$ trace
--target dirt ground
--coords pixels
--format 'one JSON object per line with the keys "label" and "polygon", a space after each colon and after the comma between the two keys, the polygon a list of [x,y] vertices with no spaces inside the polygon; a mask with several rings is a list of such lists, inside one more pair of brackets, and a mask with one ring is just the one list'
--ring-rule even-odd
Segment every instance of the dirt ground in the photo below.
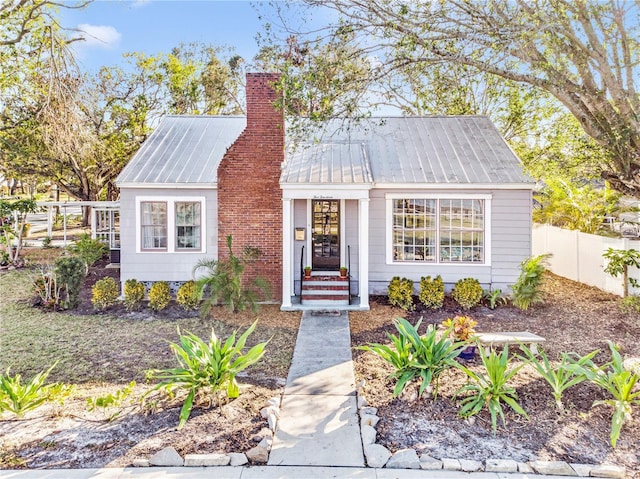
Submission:
{"label": "dirt ground", "polygon": [[[549,385],[528,366],[519,371],[514,381],[520,404],[528,414],[528,420],[505,407],[506,424],[493,435],[489,412],[483,411],[474,422],[457,418],[457,407],[453,401],[454,392],[465,382],[464,373],[456,370],[445,373],[440,382],[439,393],[436,401],[426,395],[416,401],[408,395],[392,398],[394,382],[389,379],[390,368],[372,353],[354,350],[357,377],[365,381],[365,395],[372,406],[379,407],[378,442],[393,451],[409,447],[437,458],[449,457],[480,460],[506,458],[522,461],[535,460],[557,460],[590,464],[607,462],[626,466],[629,471],[640,471],[640,419],[637,406],[633,419],[626,422],[615,450],[609,442],[612,409],[601,405],[593,407],[594,401],[608,398],[602,390],[588,383],[582,383],[567,390],[562,398],[566,409],[564,414],[557,412]],[[598,363],[606,362],[610,356],[606,340],[610,339],[620,345],[622,355],[640,357],[640,319],[638,315],[621,313],[618,306],[619,297],[548,273],[545,285],[546,302],[525,312],[506,305],[493,310],[483,307],[476,308],[468,314],[478,321],[477,331],[529,331],[547,338],[544,348],[550,358],[556,358],[560,353],[573,351],[583,355],[598,348],[601,352],[594,360]],[[426,324],[437,324],[446,318],[465,313],[457,308],[453,301],[447,300],[441,311],[413,311],[409,315],[388,305],[385,298],[376,298],[371,313],[350,313],[353,345],[386,341],[386,333],[397,333],[389,319],[395,317],[406,317],[413,323],[422,318],[421,333]],[[465,364],[477,370],[482,362],[477,357]],[[630,472],[629,477],[640,477],[639,472]]]}
{"label": "dirt ground", "polygon": [[[473,423],[456,417],[457,408],[452,399],[457,388],[465,382],[460,371],[447,372],[441,380],[438,399],[393,398],[389,367],[371,353],[353,350],[357,378],[365,381],[364,393],[369,403],[379,409],[378,442],[393,451],[408,447],[437,458],[450,457],[482,460],[500,458],[522,461],[538,459],[588,463],[608,462],[626,466],[629,471],[640,471],[640,419],[636,408],[634,418],[625,424],[616,450],[609,445],[611,410],[605,406],[592,407],[594,400],[605,399],[604,392],[584,382],[567,391],[563,397],[567,412],[561,414],[556,411],[549,387],[527,367],[520,371],[515,382],[519,399],[529,418],[524,418],[505,408],[507,422],[493,435],[488,413],[483,411]],[[271,374],[267,370],[252,371],[240,378],[245,390],[239,398],[222,405],[203,403],[194,408],[191,418],[183,430],[176,430],[181,401],[149,401],[142,409],[137,400],[150,386],[139,383],[131,397],[124,401],[124,409],[112,421],[108,419],[113,410],[87,412],[86,398],[115,392],[125,384],[87,384],[79,386],[74,396],[62,406],[51,404],[28,414],[21,421],[4,414],[0,419],[0,468],[38,468],[127,466],[137,457],[147,457],[164,446],[173,445],[180,453],[243,452],[255,445],[259,431],[267,425],[258,412],[269,398],[281,394],[287,370]],[[545,349],[551,357],[568,350],[584,354],[594,349],[602,350],[596,359],[600,363],[608,359],[607,339],[617,341],[624,355],[640,356],[640,317],[621,313],[615,296],[550,274],[545,284],[546,303],[524,312],[506,305],[494,310],[481,306],[468,313],[479,322],[478,331],[529,331],[546,337]],[[423,317],[423,326],[462,313],[450,299],[439,312],[415,311],[409,315],[388,305],[385,298],[374,298],[371,311],[350,313],[353,347],[369,342],[386,342],[386,333],[395,332],[391,319],[403,315],[413,322]],[[268,308],[259,321],[295,330],[299,325],[300,314],[278,314],[277,308]],[[105,274],[117,275],[117,271],[98,267],[89,275],[78,313],[93,314],[87,288]],[[252,320],[249,315],[231,315],[227,318],[235,327],[248,325]],[[466,364],[477,369],[480,360],[476,359]],[[175,313],[170,309],[164,313],[169,318]],[[629,477],[640,478],[640,474],[631,472]],[[140,320],[150,320],[142,312]]]}

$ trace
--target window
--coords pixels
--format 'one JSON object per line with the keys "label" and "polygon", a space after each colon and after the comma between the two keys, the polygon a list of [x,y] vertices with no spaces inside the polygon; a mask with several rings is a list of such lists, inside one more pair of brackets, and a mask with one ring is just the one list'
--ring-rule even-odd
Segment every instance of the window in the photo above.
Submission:
{"label": "window", "polygon": [[486,240],[484,227],[486,222],[485,199],[473,198],[392,198],[391,202],[392,230],[392,262],[467,263],[485,263],[485,254]]}
{"label": "window", "polygon": [[484,262],[484,201],[476,199],[449,199],[439,200],[440,206],[440,262]]}
{"label": "window", "polygon": [[158,201],[158,197],[150,196],[140,196],[136,198],[137,210],[137,216],[136,220],[139,230],[136,251],[147,253],[161,252],[178,253],[206,253],[206,202],[204,196],[183,196],[169,197],[164,201]]}
{"label": "window", "polygon": [[167,250],[167,202],[142,202],[141,205],[142,210],[141,215],[141,249],[146,250]]}
{"label": "window", "polygon": [[201,216],[201,204],[198,202],[175,202],[176,245],[176,249],[182,249],[199,250],[201,247],[201,236],[200,232]]}

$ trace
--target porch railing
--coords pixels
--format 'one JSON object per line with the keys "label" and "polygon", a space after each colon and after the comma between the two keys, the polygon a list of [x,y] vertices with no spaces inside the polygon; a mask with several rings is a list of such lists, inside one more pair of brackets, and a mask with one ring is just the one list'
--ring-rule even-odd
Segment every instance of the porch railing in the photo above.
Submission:
{"label": "porch railing", "polygon": [[300,286],[299,295],[301,298],[302,292],[304,274],[304,251],[305,247],[303,244],[301,248],[300,263]]}
{"label": "porch railing", "polygon": [[348,293],[348,302],[350,306],[351,304],[351,258],[350,245],[347,245],[347,267]]}

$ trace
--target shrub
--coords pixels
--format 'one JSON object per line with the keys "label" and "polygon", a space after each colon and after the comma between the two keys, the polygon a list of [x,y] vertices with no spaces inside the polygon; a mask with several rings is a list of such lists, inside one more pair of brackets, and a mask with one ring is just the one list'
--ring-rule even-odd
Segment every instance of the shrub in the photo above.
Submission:
{"label": "shrub", "polygon": [[527,310],[530,305],[543,302],[541,287],[545,270],[545,262],[550,257],[549,253],[529,258],[523,261],[521,265],[521,272],[518,279],[512,288],[512,301],[515,306],[523,310]]}
{"label": "shrub", "polygon": [[57,363],[54,363],[49,369],[36,375],[23,385],[20,373],[12,377],[8,368],[4,375],[0,374],[0,412],[5,411],[9,411],[20,417],[25,413],[29,411],[37,408],[47,401],[53,398],[52,391],[54,384],[46,385],[44,384],[49,374]]}
{"label": "shrub", "polygon": [[461,343],[455,343],[446,335],[439,335],[434,325],[429,325],[425,334],[421,336],[417,333],[421,320],[414,327],[404,318],[394,319],[394,325],[398,331],[399,335],[387,334],[393,346],[371,343],[357,348],[359,349],[373,352],[394,367],[392,375],[397,381],[394,391],[395,396],[400,395],[404,389],[413,379],[421,378],[421,383],[418,393],[420,397],[427,388],[432,389],[435,398],[437,394],[439,377],[446,369],[459,366],[455,359],[459,354]]}
{"label": "shrub", "polygon": [[180,387],[189,391],[181,410],[178,429],[182,428],[187,421],[191,412],[196,395],[207,392],[212,395],[226,387],[227,398],[235,398],[239,396],[239,388],[235,378],[238,373],[259,361],[263,356],[265,347],[268,342],[259,343],[243,354],[246,341],[257,325],[257,320],[236,340],[237,332],[233,332],[229,338],[224,342],[216,336],[213,328],[208,343],[192,333],[180,335],[179,343],[169,343],[179,365],[175,368],[151,372],[150,377],[162,380],[151,391],[162,389],[171,394]]}
{"label": "shrub", "polygon": [[56,259],[54,270],[58,286],[64,287],[65,298],[62,302],[62,307],[69,309],[74,308],[78,305],[80,291],[85,277],[85,264],[81,258],[70,256],[64,256]]}
{"label": "shrub", "polygon": [[457,281],[452,291],[452,295],[455,300],[463,309],[468,310],[478,305],[482,299],[483,295],[483,290],[478,280],[474,278],[467,278]]}
{"label": "shrub", "polygon": [[145,295],[146,289],[144,284],[134,279],[129,279],[125,281],[124,288],[124,300],[125,308],[129,311],[136,311],[140,309],[143,300]]}
{"label": "shrub", "polygon": [[92,303],[95,309],[99,311],[103,311],[117,302],[119,295],[119,289],[118,285],[114,279],[110,277],[106,277],[96,282],[92,288]]}
{"label": "shrub", "polygon": [[89,267],[108,253],[108,248],[106,244],[97,239],[92,239],[89,234],[83,234],[79,240],[67,248],[72,254],[80,258],[84,262],[85,268],[85,273],[88,272]]}
{"label": "shrub", "polygon": [[413,300],[413,281],[409,279],[396,276],[394,276],[388,286],[388,293],[389,303],[399,307],[406,311],[410,311],[414,309]]}
{"label": "shrub", "polygon": [[171,300],[171,294],[169,284],[165,281],[154,282],[150,289],[148,297],[149,301],[148,306],[155,311],[160,311],[166,308]]}
{"label": "shrub", "polygon": [[432,280],[430,276],[422,277],[420,281],[420,288],[419,297],[420,301],[425,307],[436,310],[442,307],[444,300],[445,293],[444,288],[444,283],[440,275],[438,275]]}
{"label": "shrub", "polygon": [[176,298],[177,303],[186,311],[190,311],[195,310],[198,308],[200,302],[198,294],[197,287],[195,281],[187,281],[180,287],[177,293]]}
{"label": "shrub", "polygon": [[227,236],[228,258],[223,260],[200,260],[194,268],[194,274],[200,269],[206,269],[206,275],[197,280],[198,297],[201,298],[205,289],[208,288],[210,294],[201,305],[201,313],[204,317],[208,313],[213,305],[217,304],[219,300],[235,313],[244,310],[249,306],[254,313],[257,309],[257,302],[261,293],[265,298],[269,295],[269,284],[264,278],[256,277],[246,285],[243,279],[243,274],[247,266],[255,262],[261,254],[257,248],[245,247],[241,255],[237,256],[233,253],[232,244],[232,235]]}
{"label": "shrub", "polygon": [[477,414],[486,406],[489,410],[494,435],[497,430],[497,419],[499,415],[504,426],[505,418],[502,403],[505,403],[518,414],[528,417],[517,401],[517,396],[515,388],[507,384],[525,363],[509,369],[509,354],[507,346],[499,355],[492,349],[487,356],[482,346],[478,344],[484,371],[475,372],[463,366],[459,366],[467,375],[471,381],[463,386],[456,392],[454,399],[462,395],[466,395],[460,400],[461,408],[458,414],[462,417],[467,418]]}

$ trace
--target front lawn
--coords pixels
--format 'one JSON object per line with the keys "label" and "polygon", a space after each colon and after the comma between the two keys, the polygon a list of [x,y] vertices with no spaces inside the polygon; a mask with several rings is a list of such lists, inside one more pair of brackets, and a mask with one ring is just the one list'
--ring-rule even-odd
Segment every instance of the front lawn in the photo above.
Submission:
{"label": "front lawn", "polygon": [[[289,368],[301,313],[280,312],[278,305],[263,305],[257,315],[247,312],[234,314],[221,307],[215,307],[206,319],[187,314],[176,318],[176,306],[171,316],[146,312],[108,314],[77,314],[73,312],[47,312],[32,306],[33,271],[26,269],[0,272],[0,290],[2,294],[0,313],[0,371],[20,374],[26,379],[58,362],[47,382],[62,382],[76,385],[76,392],[61,406],[54,402],[29,413],[20,421],[7,412],[0,415],[0,436],[4,437],[0,450],[0,468],[23,467],[89,467],[129,465],[135,457],[144,457],[167,445],[173,445],[182,454],[193,452],[243,452],[255,445],[251,437],[267,425],[258,412],[269,398],[280,394]],[[244,331],[257,318],[258,325],[246,346],[269,340],[263,360],[239,376],[242,392],[238,399],[218,404],[205,401],[195,407],[190,420],[182,430],[176,431],[182,395],[173,400],[152,401],[141,408],[139,398],[152,386],[145,383],[146,371],[177,366],[168,344],[179,340],[178,331],[190,331],[207,340],[213,327],[218,336],[225,338],[234,330]],[[136,381],[134,392],[124,401],[121,408],[101,409],[88,413],[86,405],[87,399],[116,393],[132,381]],[[112,422],[108,418],[117,412]]]}

